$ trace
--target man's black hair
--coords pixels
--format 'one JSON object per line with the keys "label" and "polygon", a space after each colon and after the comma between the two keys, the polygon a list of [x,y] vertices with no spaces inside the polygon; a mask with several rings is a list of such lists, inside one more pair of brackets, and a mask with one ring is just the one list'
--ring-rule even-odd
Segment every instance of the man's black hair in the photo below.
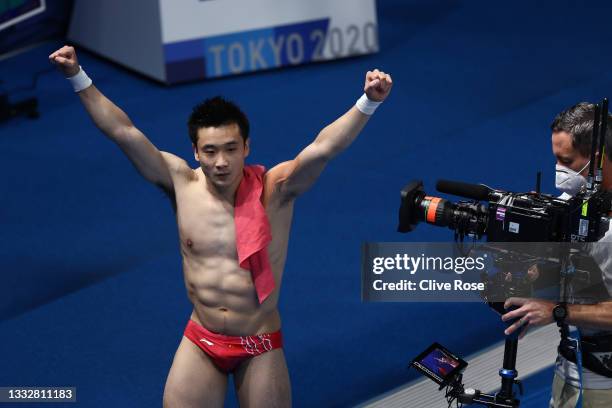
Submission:
{"label": "man's black hair", "polygon": [[226,100],[220,96],[207,99],[194,107],[188,121],[188,128],[190,139],[195,146],[198,138],[198,129],[206,127],[218,127],[233,124],[237,124],[241,135],[245,142],[249,136],[249,122],[246,116],[237,105],[232,102]]}
{"label": "man's black hair", "polygon": [[[595,105],[587,102],[581,102],[558,114],[555,118],[551,125],[551,131],[556,132],[565,131],[571,135],[573,147],[578,150],[580,154],[586,157],[590,157],[591,151],[592,137]],[[612,161],[612,115],[608,114],[605,147],[606,156]]]}

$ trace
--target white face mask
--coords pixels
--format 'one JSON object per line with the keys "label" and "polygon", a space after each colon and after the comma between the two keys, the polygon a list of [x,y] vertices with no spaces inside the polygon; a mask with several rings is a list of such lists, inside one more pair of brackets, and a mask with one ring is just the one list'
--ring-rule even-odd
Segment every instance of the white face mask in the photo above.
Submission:
{"label": "white face mask", "polygon": [[580,173],[590,164],[590,159],[582,169],[577,172],[567,167],[563,166],[559,164],[556,164],[556,188],[561,191],[571,195],[574,195],[579,192],[584,185],[586,185],[586,179]]}

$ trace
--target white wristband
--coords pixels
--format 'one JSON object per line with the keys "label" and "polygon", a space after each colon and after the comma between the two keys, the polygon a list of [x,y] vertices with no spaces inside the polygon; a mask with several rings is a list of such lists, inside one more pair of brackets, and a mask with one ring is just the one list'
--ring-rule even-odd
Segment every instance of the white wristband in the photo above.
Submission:
{"label": "white wristband", "polygon": [[378,102],[372,101],[368,99],[365,93],[357,100],[357,101],[355,105],[356,106],[358,110],[367,115],[372,115],[374,112],[382,102]]}
{"label": "white wristband", "polygon": [[92,85],[92,81],[87,75],[80,65],[79,68],[79,72],[75,75],[71,77],[67,78],[70,82],[75,92],[79,92],[87,88]]}

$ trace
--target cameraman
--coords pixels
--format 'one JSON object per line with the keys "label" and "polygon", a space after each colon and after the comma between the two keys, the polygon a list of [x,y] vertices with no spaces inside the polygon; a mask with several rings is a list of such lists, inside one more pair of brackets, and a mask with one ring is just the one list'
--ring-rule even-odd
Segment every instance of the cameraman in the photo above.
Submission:
{"label": "cameraman", "polygon": [[[578,327],[581,340],[595,344],[594,355],[582,350],[583,367],[582,371],[583,407],[612,407],[612,229],[599,241],[607,244],[595,245],[590,253],[603,273],[602,280],[607,295],[605,300],[592,304],[557,304],[550,301],[528,298],[508,298],[503,306],[507,309],[513,306],[518,308],[503,315],[502,321],[518,319],[504,331],[507,336],[523,326],[522,337],[529,327],[546,325],[555,322],[561,326],[565,324]],[[567,199],[579,192],[586,183],[590,158],[595,105],[582,102],[558,114],[551,125],[552,133],[552,148],[556,161],[556,187],[563,192],[561,198]],[[560,351],[556,363],[550,407],[559,408],[575,407],[578,400],[580,388],[580,377],[577,365],[563,356]],[[612,190],[612,116],[608,115],[603,170],[602,190]]]}

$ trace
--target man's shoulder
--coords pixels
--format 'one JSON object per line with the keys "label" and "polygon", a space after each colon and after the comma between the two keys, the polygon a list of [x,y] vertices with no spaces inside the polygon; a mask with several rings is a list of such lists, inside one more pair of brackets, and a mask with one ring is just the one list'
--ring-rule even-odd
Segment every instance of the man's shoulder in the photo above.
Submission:
{"label": "man's shoulder", "polygon": [[288,178],[295,168],[296,166],[295,160],[289,160],[278,164],[268,170],[264,174],[264,182],[267,187],[268,183],[276,184],[285,180]]}
{"label": "man's shoulder", "polygon": [[278,164],[266,171],[264,175],[264,189],[266,196],[270,197],[275,196],[283,202],[289,202],[293,198],[286,194],[283,188],[283,184],[289,177],[294,170],[297,164],[296,164],[295,160],[289,160]]}
{"label": "man's shoulder", "polygon": [[161,151],[162,156],[165,162],[168,169],[173,177],[176,175],[184,177],[188,180],[196,180],[197,178],[196,169],[192,169],[189,165],[186,160],[174,154],[165,151]]}

